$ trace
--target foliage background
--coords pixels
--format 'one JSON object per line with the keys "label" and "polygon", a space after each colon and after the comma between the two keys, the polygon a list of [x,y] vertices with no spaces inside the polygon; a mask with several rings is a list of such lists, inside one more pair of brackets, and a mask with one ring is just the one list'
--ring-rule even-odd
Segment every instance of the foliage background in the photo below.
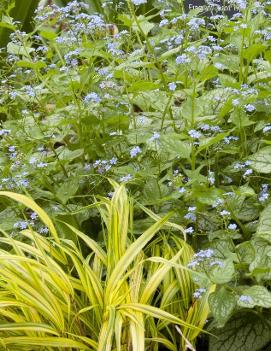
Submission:
{"label": "foliage background", "polygon": [[[252,2],[236,1],[241,10],[231,18],[219,15],[206,18],[195,9],[184,15],[182,1],[155,2],[139,5],[128,1],[108,3],[92,2],[90,9],[71,1],[66,7],[46,7],[37,14],[33,31],[28,33],[11,19],[13,9],[3,14],[1,28],[13,30],[1,64],[2,85],[1,90],[1,188],[27,194],[41,205],[55,222],[60,237],[77,242],[75,232],[64,225],[63,221],[86,233],[93,239],[106,245],[100,214],[92,204],[96,196],[113,197],[112,189],[107,180],[108,177],[124,184],[135,201],[132,213],[133,225],[128,234],[137,237],[159,218],[172,211],[172,237],[182,236],[197,253],[190,263],[190,268],[199,273],[193,278],[199,289],[193,299],[214,288],[209,300],[211,312],[208,330],[222,337],[210,339],[210,350],[261,350],[270,340],[270,216],[271,208],[269,196],[271,147],[270,142],[270,66],[270,2]],[[2,229],[17,240],[21,238],[20,230],[30,226],[46,237],[48,228],[37,219],[36,215],[2,199],[0,216]],[[88,254],[88,249],[83,247],[84,253]]]}

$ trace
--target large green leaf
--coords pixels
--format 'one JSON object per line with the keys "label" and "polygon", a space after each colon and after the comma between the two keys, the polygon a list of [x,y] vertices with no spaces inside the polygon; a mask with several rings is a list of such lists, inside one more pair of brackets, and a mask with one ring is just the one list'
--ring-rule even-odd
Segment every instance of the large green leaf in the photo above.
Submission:
{"label": "large green leaf", "polygon": [[76,193],[79,187],[79,180],[75,178],[70,178],[72,179],[69,179],[58,187],[56,194],[57,198],[64,204],[66,204],[69,199]]}
{"label": "large green leaf", "polygon": [[229,257],[229,259],[222,261],[222,265],[220,266],[215,266],[211,272],[209,274],[211,281],[217,284],[223,284],[228,282],[232,280],[235,271],[234,266],[232,261]]}
{"label": "large green leaf", "polygon": [[83,152],[83,149],[70,150],[66,148],[59,148],[60,152],[59,152],[58,156],[60,160],[64,160],[68,162],[70,162],[79,157],[82,156]]}
{"label": "large green leaf", "polygon": [[256,285],[243,290],[242,295],[246,299],[241,299],[241,297],[238,301],[238,305],[242,306],[240,307],[245,307],[252,308],[255,306],[260,306],[266,308],[270,308],[271,306],[271,294],[264,286]]}
{"label": "large green leaf", "polygon": [[271,146],[268,146],[263,148],[254,154],[250,157],[250,161],[252,161],[251,166],[257,172],[266,174],[271,173]]}
{"label": "large green leaf", "polygon": [[190,157],[191,149],[190,143],[182,141],[179,135],[175,133],[169,133],[169,134],[161,136],[161,143],[162,151],[168,153],[170,158],[176,158],[174,157],[187,159]]}
{"label": "large green leaf", "polygon": [[158,90],[151,90],[153,91],[148,91],[138,92],[137,96],[131,98],[131,101],[138,106],[141,110],[146,111],[151,110],[164,112],[166,106],[168,101],[168,96],[167,98],[166,92]]}
{"label": "large green leaf", "polygon": [[258,281],[262,279],[271,279],[271,246],[268,241],[260,237],[255,237],[251,242],[252,245],[255,251],[255,256],[254,260],[250,263],[249,268],[249,269],[252,273],[252,274],[256,276]]}
{"label": "large green leaf", "polygon": [[271,328],[270,321],[254,313],[238,313],[228,322],[224,328],[220,329],[210,330],[215,335],[210,337],[209,351],[257,351],[262,349],[271,339]]}
{"label": "large green leaf", "polygon": [[250,61],[261,53],[266,48],[265,45],[259,44],[255,44],[251,45],[243,51],[244,58],[246,58],[250,63]]}
{"label": "large green leaf", "polygon": [[143,189],[143,191],[144,197],[143,195],[144,204],[149,204],[149,205],[157,203],[163,198],[169,194],[169,189],[163,184],[159,184],[156,179],[149,179],[146,183]]}
{"label": "large green leaf", "polygon": [[252,262],[255,258],[255,250],[253,246],[250,241],[246,241],[236,246],[236,250],[241,261],[248,264]]}
{"label": "large green leaf", "polygon": [[219,57],[214,60],[216,62],[214,63],[219,63],[221,64],[231,72],[238,72],[239,70],[239,64],[240,60],[238,55],[230,55],[220,54]]}
{"label": "large green leaf", "polygon": [[262,212],[260,216],[259,223],[257,229],[256,235],[264,238],[270,242],[271,242],[271,204],[269,204]]}
{"label": "large green leaf", "polygon": [[[138,24],[135,22],[132,23],[132,28],[134,31],[138,31],[140,30],[146,35],[151,31],[154,26],[154,24],[148,21],[148,20],[145,16],[141,15],[137,17]],[[139,27],[138,25],[139,23]]]}
{"label": "large green leaf", "polygon": [[187,120],[191,121],[196,118],[202,115],[203,113],[203,109],[202,104],[200,104],[195,98],[194,104],[191,97],[188,97],[186,101],[182,103],[180,110],[181,117]]}
{"label": "large green leaf", "polygon": [[136,92],[149,91],[154,90],[159,88],[159,84],[153,82],[147,81],[138,81],[131,84],[132,85],[128,88],[128,92]]}
{"label": "large green leaf", "polygon": [[236,304],[236,299],[232,292],[223,287],[222,287],[217,291],[213,292],[209,297],[209,303],[212,314],[216,321],[218,326],[220,327],[224,326],[224,325],[230,317]]}

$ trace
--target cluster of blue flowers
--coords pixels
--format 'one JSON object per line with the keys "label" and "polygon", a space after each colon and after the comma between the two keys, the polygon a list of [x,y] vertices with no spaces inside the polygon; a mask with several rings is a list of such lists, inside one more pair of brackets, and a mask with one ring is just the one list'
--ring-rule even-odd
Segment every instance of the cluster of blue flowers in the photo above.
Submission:
{"label": "cluster of blue flowers", "polygon": [[109,160],[96,160],[93,164],[93,168],[100,174],[102,174],[109,171],[112,167],[112,166],[117,164],[117,159],[118,158],[114,157]]}

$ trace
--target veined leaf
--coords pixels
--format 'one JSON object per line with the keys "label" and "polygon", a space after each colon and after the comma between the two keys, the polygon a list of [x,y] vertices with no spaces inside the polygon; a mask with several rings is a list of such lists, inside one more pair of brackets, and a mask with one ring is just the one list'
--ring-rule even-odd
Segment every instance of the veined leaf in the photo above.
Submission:
{"label": "veined leaf", "polygon": [[258,351],[262,349],[271,339],[270,328],[270,322],[265,318],[254,313],[238,313],[228,322],[224,328],[215,329],[210,331],[215,335],[210,337],[210,346],[209,344],[210,351]]}
{"label": "veined leaf", "polygon": [[271,146],[268,146],[261,149],[257,152],[251,156],[250,155],[249,159],[251,162],[251,167],[257,172],[266,174],[271,173]]}
{"label": "veined leaf", "polygon": [[212,281],[213,282],[217,284],[223,284],[228,282],[232,279],[235,272],[234,266],[232,261],[230,258],[223,261],[222,262],[222,266],[215,266],[211,271],[209,274],[209,276]]}
{"label": "veined leaf", "polygon": [[161,143],[163,152],[164,152],[168,153],[170,158],[174,158],[176,157],[180,158],[189,159],[191,151],[191,145],[187,141],[183,141],[181,140],[179,135],[174,133],[172,133],[161,137]]}
{"label": "veined leaf", "polygon": [[254,285],[242,291],[242,295],[243,299],[240,297],[238,301],[238,305],[244,307],[248,308],[252,308],[255,306],[260,306],[266,308],[270,308],[271,306],[271,293],[263,286],[258,285]]}
{"label": "veined leaf", "polygon": [[236,304],[236,299],[234,295],[224,287],[222,287],[217,291],[213,292],[209,297],[209,303],[211,311],[219,327],[225,326],[224,325],[230,317]]}
{"label": "veined leaf", "polygon": [[270,204],[261,212],[259,222],[257,229],[256,235],[257,237],[261,237],[271,242],[271,204]]}

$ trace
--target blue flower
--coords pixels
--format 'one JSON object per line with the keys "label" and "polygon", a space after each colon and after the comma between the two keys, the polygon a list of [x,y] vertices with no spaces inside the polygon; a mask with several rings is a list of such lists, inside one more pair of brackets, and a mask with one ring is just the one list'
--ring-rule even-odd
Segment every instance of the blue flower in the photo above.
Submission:
{"label": "blue flower", "polygon": [[242,10],[246,8],[246,0],[231,0],[233,1],[231,2],[237,6]]}
{"label": "blue flower", "polygon": [[186,190],[184,187],[182,187],[178,189],[179,193],[183,194],[184,192],[185,194]]}
{"label": "blue flower", "polygon": [[16,147],[14,146],[9,146],[8,149],[9,152],[15,152]]}
{"label": "blue flower", "polygon": [[160,138],[160,133],[156,132],[154,132],[151,138],[149,138],[150,143],[152,141],[154,141]]}
{"label": "blue flower", "polygon": [[215,208],[223,204],[224,202],[224,200],[220,198],[217,198],[212,205],[212,208]]}
{"label": "blue flower", "polygon": [[43,168],[47,166],[47,163],[41,162],[40,162],[35,166],[38,168]]}
{"label": "blue flower", "polygon": [[30,217],[32,220],[36,220],[38,217],[37,213],[36,212],[32,212],[30,216]]}
{"label": "blue flower", "polygon": [[15,223],[13,227],[16,228],[18,228],[22,230],[26,229],[28,226],[28,225],[27,221],[19,221]]}
{"label": "blue flower", "polygon": [[46,234],[50,231],[49,230],[47,227],[43,227],[41,228],[37,231],[41,234]]}
{"label": "blue flower", "polygon": [[214,185],[215,181],[215,173],[211,171],[208,171],[208,177],[207,178],[210,184],[210,185]]}
{"label": "blue flower", "polygon": [[1,131],[0,129],[0,136],[2,136],[9,135],[11,131],[6,129],[2,129]]}
{"label": "blue flower", "polygon": [[197,258],[203,259],[207,258],[207,259],[212,257],[214,254],[214,250],[212,249],[208,249],[204,250],[201,250],[193,256],[195,256]]}
{"label": "blue flower", "polygon": [[223,139],[225,143],[226,144],[230,144],[231,141],[234,140],[232,141],[236,141],[240,138],[233,136],[227,136],[229,137],[224,137],[224,139]]}
{"label": "blue flower", "polygon": [[194,206],[192,207],[191,205],[189,208],[188,206],[188,211],[192,212],[196,210],[196,207]]}
{"label": "blue flower", "polygon": [[87,94],[84,99],[85,104],[86,103],[91,102],[99,103],[101,100],[101,99],[98,95],[98,94],[94,92],[90,92],[92,93]]}
{"label": "blue flower", "polygon": [[189,227],[185,229],[185,233],[188,234],[193,234],[194,230],[193,227]]}
{"label": "blue flower", "polygon": [[107,44],[107,48],[110,53],[114,55],[119,56],[123,54],[123,51],[118,48],[119,47],[119,43],[117,42],[111,42]]}
{"label": "blue flower", "polygon": [[250,296],[242,295],[239,297],[239,301],[247,304],[251,304],[253,302],[251,297]]}
{"label": "blue flower", "polygon": [[183,54],[178,56],[177,56],[176,60],[176,64],[181,64],[190,63],[191,61],[189,57],[185,54]]}
{"label": "blue flower", "polygon": [[190,130],[188,133],[190,136],[191,137],[195,139],[197,139],[201,137],[203,135],[198,131],[194,130]]}
{"label": "blue flower", "polygon": [[204,19],[200,18],[193,18],[188,22],[188,26],[189,26],[191,30],[196,31],[198,30],[200,26],[204,26],[205,24],[205,23]]}
{"label": "blue flower", "polygon": [[130,151],[130,155],[132,158],[136,157],[140,152],[141,154],[141,148],[138,146],[133,147]]}
{"label": "blue flower", "polygon": [[218,62],[213,65],[219,70],[222,70],[226,67],[224,65]]}
{"label": "blue flower", "polygon": [[11,99],[15,99],[17,97],[18,93],[16,91],[13,91],[9,92],[9,95]]}
{"label": "blue flower", "polygon": [[206,290],[205,288],[199,288],[193,293],[193,297],[196,299],[200,299],[201,298],[203,293],[207,291]]}
{"label": "blue flower", "polygon": [[127,175],[120,178],[119,181],[122,182],[126,182],[130,181],[133,177],[132,178],[131,174],[127,174]]}
{"label": "blue flower", "polygon": [[230,212],[226,210],[222,210],[220,213],[220,215],[224,217],[225,216],[229,216],[230,214]]}
{"label": "blue flower", "polygon": [[137,6],[143,4],[147,3],[147,0],[132,0],[132,3]]}
{"label": "blue flower", "polygon": [[115,165],[117,163],[117,159],[118,158],[114,157],[113,158],[109,160],[109,162],[111,165]]}
{"label": "blue flower", "polygon": [[35,97],[36,95],[35,91],[30,85],[26,85],[24,88],[25,91],[27,95],[31,97]]}
{"label": "blue flower", "polygon": [[263,129],[263,133],[268,133],[271,129],[271,124],[266,125]]}
{"label": "blue flower", "polygon": [[29,162],[30,165],[32,165],[36,163],[37,161],[36,157],[35,156],[31,156]]}
{"label": "blue flower", "polygon": [[166,25],[170,22],[166,19],[165,19],[161,20],[161,21],[159,25],[159,27],[167,26]]}
{"label": "blue flower", "polygon": [[228,225],[228,229],[231,230],[236,230],[237,229],[237,225],[234,223],[232,223]]}
{"label": "blue flower", "polygon": [[176,83],[174,82],[172,82],[168,84],[168,87],[170,91],[175,91],[176,89]]}
{"label": "blue flower", "polygon": [[89,171],[91,168],[91,164],[85,164],[84,169],[84,170]]}
{"label": "blue flower", "polygon": [[243,176],[245,177],[253,173],[253,170],[252,169],[248,169],[244,172]]}
{"label": "blue flower", "polygon": [[260,202],[264,202],[265,201],[269,198],[268,189],[268,184],[263,184],[262,187],[261,191],[259,195],[259,198],[258,198]]}
{"label": "blue flower", "polygon": [[208,131],[210,129],[210,125],[208,124],[201,124],[199,127],[200,129],[204,131]]}
{"label": "blue flower", "polygon": [[251,112],[255,111],[255,109],[256,109],[254,105],[250,104],[248,104],[244,106],[246,110],[246,111]]}
{"label": "blue flower", "polygon": [[184,218],[188,220],[191,220],[192,222],[196,221],[196,215],[194,213],[190,212],[188,212],[185,216],[184,214]]}
{"label": "blue flower", "polygon": [[20,179],[16,182],[18,182],[18,185],[20,185],[24,187],[28,187],[29,185],[29,181],[26,179]]}

